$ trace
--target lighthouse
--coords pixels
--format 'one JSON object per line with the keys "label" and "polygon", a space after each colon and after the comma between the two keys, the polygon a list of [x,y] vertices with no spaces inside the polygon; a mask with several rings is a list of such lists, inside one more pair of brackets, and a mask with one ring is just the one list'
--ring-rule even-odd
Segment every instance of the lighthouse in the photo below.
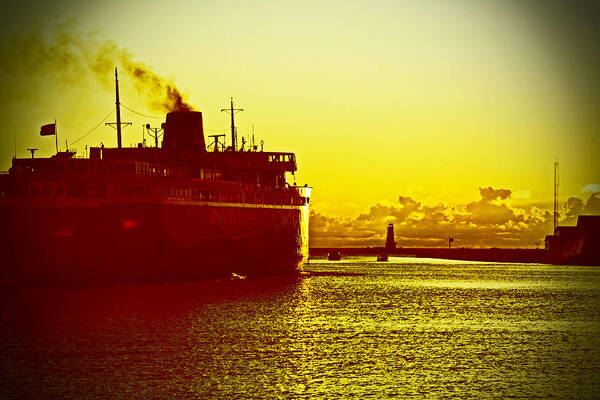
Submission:
{"label": "lighthouse", "polygon": [[389,223],[388,227],[387,228],[387,234],[385,246],[386,250],[391,250],[396,248],[396,243],[394,240],[394,227],[392,223]]}

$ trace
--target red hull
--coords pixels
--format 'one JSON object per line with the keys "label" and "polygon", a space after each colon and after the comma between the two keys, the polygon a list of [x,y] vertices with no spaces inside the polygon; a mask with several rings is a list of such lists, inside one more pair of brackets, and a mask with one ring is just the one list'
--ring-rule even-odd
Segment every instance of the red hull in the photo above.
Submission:
{"label": "red hull", "polygon": [[235,273],[241,275],[287,273],[299,270],[307,256],[306,207],[248,207],[229,205],[143,204],[124,204],[82,205],[73,206],[46,206],[36,205],[4,207],[0,208],[0,224],[4,267],[2,273],[2,280],[15,280],[37,284],[82,282],[91,283],[184,280]]}

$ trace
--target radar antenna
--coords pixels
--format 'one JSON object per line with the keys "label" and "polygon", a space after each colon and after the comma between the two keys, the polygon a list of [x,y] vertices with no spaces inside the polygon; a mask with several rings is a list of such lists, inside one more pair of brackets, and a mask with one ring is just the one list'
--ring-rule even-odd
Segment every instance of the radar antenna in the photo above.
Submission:
{"label": "radar antenna", "polygon": [[[209,137],[213,139],[213,142],[208,145],[208,148],[213,147],[213,151],[216,152],[220,152],[219,148],[220,146],[223,151],[225,148],[224,139],[226,135],[224,134],[217,134],[213,135],[209,135]],[[223,136],[223,143],[218,139]]]}

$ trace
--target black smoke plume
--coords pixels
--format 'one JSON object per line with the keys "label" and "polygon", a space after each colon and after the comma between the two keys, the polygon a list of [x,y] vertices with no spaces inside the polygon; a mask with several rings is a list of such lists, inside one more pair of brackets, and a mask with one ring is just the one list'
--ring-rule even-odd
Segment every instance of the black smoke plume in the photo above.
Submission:
{"label": "black smoke plume", "polygon": [[69,22],[59,26],[47,40],[41,33],[31,33],[14,36],[0,47],[2,59],[6,60],[0,68],[7,80],[12,78],[12,82],[41,79],[46,76],[68,86],[76,86],[84,84],[88,72],[108,90],[114,89],[114,68],[119,66],[119,77],[130,79],[136,89],[145,99],[149,108],[155,112],[190,111],[194,108],[185,101],[181,92],[173,82],[158,75],[151,68],[136,60],[127,50],[117,46],[115,42],[101,38],[97,33],[80,34]]}
{"label": "black smoke plume", "polygon": [[114,43],[110,41],[105,41],[96,53],[94,59],[90,60],[90,67],[99,79],[106,83],[106,77],[110,77],[115,64],[119,64],[123,67],[127,75],[132,79],[137,90],[141,94],[147,99],[148,105],[153,110],[166,112],[177,111],[192,111],[193,107],[183,99],[181,91],[171,82],[153,72],[151,69],[142,63],[134,61],[131,55],[125,50],[119,47]]}

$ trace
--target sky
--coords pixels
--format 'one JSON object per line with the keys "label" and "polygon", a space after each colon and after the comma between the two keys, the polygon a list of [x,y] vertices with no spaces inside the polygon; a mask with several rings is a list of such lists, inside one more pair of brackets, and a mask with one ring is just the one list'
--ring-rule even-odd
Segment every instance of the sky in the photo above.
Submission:
{"label": "sky", "polygon": [[124,120],[133,122],[124,132],[123,143],[130,146],[142,141],[142,124],[161,125],[165,111],[155,100],[163,88],[140,87],[126,66],[142,65],[178,88],[188,103],[204,114],[206,134],[227,133],[229,120],[220,110],[228,105],[230,96],[243,111],[237,115],[238,135],[264,140],[265,151],[295,151],[298,163],[297,183],[313,186],[311,229],[312,246],[383,244],[387,222],[394,222],[400,245],[442,246],[452,234],[456,245],[471,246],[532,247],[552,231],[553,162],[560,161],[561,224],[575,224],[577,213],[599,213],[600,171],[600,49],[599,7],[593,3],[525,0],[381,1],[158,1],[8,2],[0,49],[4,61],[0,67],[2,130],[0,137],[0,170],[9,169],[12,156],[27,157],[27,148],[36,147],[41,155],[51,155],[55,145],[51,137],[39,137],[39,126],[57,120],[59,145],[64,148],[65,140],[82,155],[86,145],[116,145],[115,131],[103,124],[81,139],[114,109],[112,63],[119,67]]}

